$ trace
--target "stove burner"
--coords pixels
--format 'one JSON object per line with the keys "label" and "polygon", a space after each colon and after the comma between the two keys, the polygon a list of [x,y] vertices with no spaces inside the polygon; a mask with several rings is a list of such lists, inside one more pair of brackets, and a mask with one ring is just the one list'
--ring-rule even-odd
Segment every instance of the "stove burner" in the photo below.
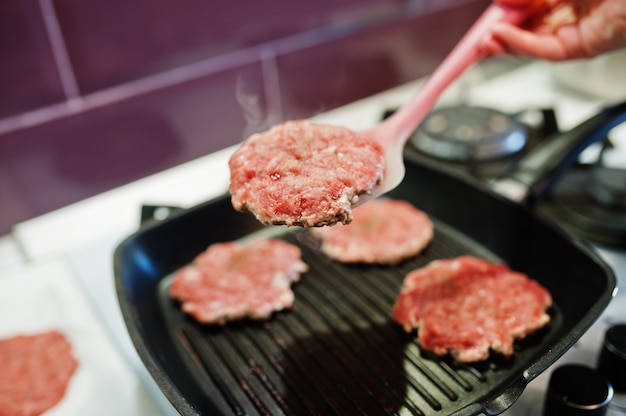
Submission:
{"label": "stove burner", "polygon": [[412,144],[419,150],[427,155],[450,161],[485,161],[504,157],[517,153],[525,146],[528,140],[526,129],[513,116],[488,108],[462,105],[433,110],[425,119],[416,133],[411,138]]}
{"label": "stove burner", "polygon": [[[484,181],[502,177],[510,173],[521,158],[546,138],[559,132],[554,110],[550,108],[533,108],[510,114],[504,114],[492,109],[481,107],[470,107],[463,104],[434,110],[432,114],[436,115],[433,128],[426,128],[424,122],[430,119],[430,114],[413,134],[405,151],[421,162],[430,166],[463,176],[468,176]],[[447,128],[443,131],[451,131],[451,126],[461,120],[466,127],[461,128],[459,144],[447,138],[442,139],[435,136],[441,134],[441,120]],[[382,116],[383,121],[397,110],[392,108],[385,111]],[[471,141],[482,143],[481,152],[473,150],[476,146]],[[440,130],[439,133],[424,135],[425,130]],[[466,159],[454,158],[458,152],[458,147]],[[506,131],[514,131],[511,147],[511,134],[506,135]],[[479,137],[476,132],[487,133],[486,137]],[[500,143],[493,137],[505,137]],[[430,146],[424,144],[426,140]],[[433,148],[438,150],[429,152]]]}

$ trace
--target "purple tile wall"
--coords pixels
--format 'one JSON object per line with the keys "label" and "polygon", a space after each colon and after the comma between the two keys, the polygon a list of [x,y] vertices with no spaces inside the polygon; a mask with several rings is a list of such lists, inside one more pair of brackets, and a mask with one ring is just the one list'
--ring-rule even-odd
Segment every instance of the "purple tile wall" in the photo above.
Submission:
{"label": "purple tile wall", "polygon": [[0,5],[0,118],[17,114],[23,111],[60,101],[64,99],[64,93],[59,74],[56,67],[47,34],[37,0],[3,0]]}
{"label": "purple tile wall", "polygon": [[[185,162],[239,142],[252,131],[267,128],[266,124],[248,125],[235,93],[244,82],[246,94],[258,97],[257,119],[264,120],[268,118],[259,63],[241,67],[237,70],[225,71],[138,96],[119,103],[94,109],[72,117],[66,117],[31,128],[18,130],[0,137],[0,211],[5,232],[10,224],[7,220],[22,221]],[[10,178],[11,186],[3,185],[3,178]]]}
{"label": "purple tile wall", "polygon": [[299,1],[287,0],[241,1],[223,1],[218,3],[204,0],[190,0],[179,2],[168,0],[132,0],[112,2],[97,0],[54,0],[58,17],[66,39],[69,54],[76,67],[76,75],[81,91],[88,92],[107,87],[126,80],[136,78],[244,48],[259,45],[298,33],[344,21],[360,19],[379,14],[390,8],[397,8],[403,4],[403,0],[337,0]]}
{"label": "purple tile wall", "polygon": [[484,8],[489,0],[324,0],[320,2],[294,2],[290,0],[227,2],[144,0],[109,2],[90,0],[9,0],[0,2],[0,132],[0,235],[8,233],[15,224],[236,143],[251,133],[287,119],[304,118],[428,74]]}

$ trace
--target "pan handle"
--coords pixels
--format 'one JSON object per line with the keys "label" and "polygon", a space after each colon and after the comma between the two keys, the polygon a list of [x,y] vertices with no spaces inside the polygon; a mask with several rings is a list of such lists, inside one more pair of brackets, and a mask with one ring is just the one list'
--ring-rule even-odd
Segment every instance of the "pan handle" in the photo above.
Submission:
{"label": "pan handle", "polygon": [[538,145],[520,161],[513,172],[507,176],[493,181],[490,185],[492,190],[516,202],[528,205],[532,205],[542,198],[556,181],[577,159],[581,152],[591,144],[603,140],[612,128],[626,121],[626,102],[624,102],[604,109],[598,114],[583,122],[571,130],[556,135]]}

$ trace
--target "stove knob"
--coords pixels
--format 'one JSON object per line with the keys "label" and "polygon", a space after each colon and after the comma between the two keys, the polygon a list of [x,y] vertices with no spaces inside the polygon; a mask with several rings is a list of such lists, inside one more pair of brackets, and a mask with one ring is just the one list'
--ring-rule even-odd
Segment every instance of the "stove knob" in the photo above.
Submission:
{"label": "stove knob", "polygon": [[608,405],[613,397],[613,388],[606,378],[596,370],[583,365],[575,364],[568,364],[559,367],[552,372],[549,383],[544,405],[543,416],[603,416],[607,414]]}
{"label": "stove knob", "polygon": [[611,327],[606,331],[603,346],[598,359],[598,368],[611,382],[616,391],[622,393],[626,393],[626,324],[620,324]]}

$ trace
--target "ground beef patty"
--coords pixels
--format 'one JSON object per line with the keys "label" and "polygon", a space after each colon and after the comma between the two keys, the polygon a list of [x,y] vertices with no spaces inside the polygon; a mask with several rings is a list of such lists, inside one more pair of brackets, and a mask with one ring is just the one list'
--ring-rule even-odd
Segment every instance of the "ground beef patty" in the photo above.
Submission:
{"label": "ground beef patty", "polygon": [[421,347],[438,355],[449,353],[459,362],[471,362],[487,359],[491,349],[507,356],[512,355],[514,339],[520,339],[547,324],[550,319],[546,311],[552,301],[550,293],[537,282],[518,272],[512,271],[504,264],[493,264],[484,260],[468,256],[434,261],[425,267],[413,271],[406,276],[399,296],[394,306],[393,317],[408,332],[418,327],[418,341]]}
{"label": "ground beef patty", "polygon": [[65,393],[70,379],[79,364],[72,354],[71,345],[62,333],[53,329],[52,331],[30,335],[22,335],[0,340],[0,416],[29,416],[40,415],[54,406],[62,399]]}
{"label": "ground beef patty", "polygon": [[322,240],[321,251],[330,257],[345,263],[362,263],[395,264],[405,259],[416,255],[424,249],[432,239],[434,234],[433,224],[426,214],[405,201],[384,198],[368,202],[358,207],[353,210],[353,221],[347,225],[338,224],[332,227],[318,228],[311,231]]}
{"label": "ground beef patty", "polygon": [[230,187],[233,207],[239,211],[250,211],[261,222],[268,225],[313,226],[331,225],[337,222],[348,223],[352,220],[351,205],[357,202],[361,195],[370,193],[372,189],[383,181],[384,155],[379,145],[370,140],[362,139],[353,131],[344,127],[315,124],[304,121],[290,121],[274,127],[266,132],[253,135],[234,153],[229,162],[231,174]]}
{"label": "ground beef patty", "polygon": [[199,322],[223,324],[227,321],[247,317],[255,319],[267,319],[272,313],[292,306],[295,298],[290,286],[309,268],[301,259],[301,250],[296,246],[278,239],[269,239],[252,242],[242,246],[232,242],[212,244],[190,264],[177,272],[170,287],[170,295],[174,298],[182,301],[182,310],[196,318]]}

